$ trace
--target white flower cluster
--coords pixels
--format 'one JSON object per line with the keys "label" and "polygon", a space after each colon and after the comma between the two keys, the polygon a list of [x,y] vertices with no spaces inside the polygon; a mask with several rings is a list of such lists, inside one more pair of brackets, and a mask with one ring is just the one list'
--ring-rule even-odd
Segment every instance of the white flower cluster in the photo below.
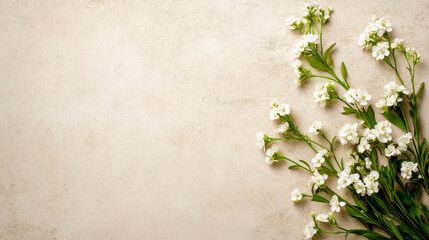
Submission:
{"label": "white flower cluster", "polygon": [[279,148],[278,145],[272,145],[271,147],[266,150],[266,155],[267,155],[265,159],[266,163],[270,165],[274,163],[275,162],[279,162],[279,160],[275,158],[275,154],[279,152]]}
{"label": "white flower cluster", "polygon": [[302,36],[301,40],[296,43],[294,53],[293,55],[295,58],[299,58],[305,50],[309,49],[308,47],[312,44],[317,44],[317,42],[318,36],[314,34],[307,34]]}
{"label": "white flower cluster", "polygon": [[403,39],[395,38],[393,43],[391,43],[391,48],[394,49],[402,49],[403,47]]}
{"label": "white flower cluster", "polygon": [[307,19],[303,18],[301,18],[290,16],[285,20],[285,24],[287,27],[288,25],[290,29],[298,29],[300,28],[308,22]]}
{"label": "white flower cluster", "polygon": [[412,139],[412,133],[409,132],[397,139],[398,148],[401,152],[405,152],[407,150],[408,146]]}
{"label": "white flower cluster", "polygon": [[369,25],[367,25],[363,33],[360,35],[358,43],[360,47],[367,50],[371,50],[373,46],[377,44],[382,36],[387,32],[391,32],[392,30],[391,24],[387,17],[378,18],[374,16],[373,16],[370,21]]}
{"label": "white flower cluster", "polygon": [[291,193],[291,199],[293,202],[297,202],[301,200],[303,198],[303,194],[302,193],[299,189],[295,188]]}
{"label": "white flower cluster", "polygon": [[271,102],[271,109],[269,117],[270,115],[270,120],[274,121],[275,120],[279,119],[281,115],[282,116],[289,115],[290,113],[290,105],[288,104],[281,103],[279,100],[275,99],[274,98]]}
{"label": "white flower cluster", "polygon": [[334,211],[333,213],[332,211],[327,214],[319,214],[316,216],[316,220],[322,222],[330,222],[335,220]]}
{"label": "white flower cluster", "polygon": [[381,142],[382,143],[387,143],[387,142],[392,140],[392,136],[391,135],[392,131],[391,124],[388,120],[377,123],[376,125],[375,125],[373,133],[374,133],[377,140]]}
{"label": "white flower cluster", "polygon": [[325,156],[326,158],[328,153],[327,150],[323,149],[324,150],[319,151],[312,160],[311,160],[315,168],[320,168],[322,163],[326,162],[325,161]]}
{"label": "white flower cluster", "polygon": [[313,173],[313,175],[310,179],[308,185],[313,187],[314,190],[316,190],[321,186],[324,184],[328,177],[328,175],[326,174],[321,175],[317,170]]}
{"label": "white flower cluster", "polygon": [[376,106],[382,110],[383,111],[388,111],[389,108],[397,106],[399,102],[402,102],[402,96],[404,95],[408,95],[409,91],[404,87],[406,86],[395,84],[397,83],[393,81],[391,82],[390,82],[384,86],[385,92],[383,97],[380,101],[376,103]]}
{"label": "white flower cluster", "polygon": [[286,133],[289,129],[289,123],[287,122],[285,122],[280,125],[279,126],[275,131],[277,134],[286,134]]}
{"label": "white flower cluster", "polygon": [[350,88],[344,95],[343,98],[347,103],[352,104],[358,104],[361,106],[365,106],[367,105],[369,100],[371,100],[371,95],[365,90],[358,89],[354,89]]}
{"label": "white flower cluster", "polygon": [[401,151],[398,149],[396,147],[394,143],[390,143],[392,144],[389,144],[387,148],[385,148],[385,156],[388,157],[396,156],[401,154]]}
{"label": "white flower cluster", "polygon": [[315,97],[315,102],[319,102],[322,107],[324,107],[328,101],[329,102],[332,98],[334,93],[335,93],[334,86],[335,86],[333,81],[328,81],[324,83],[323,82],[319,83],[315,86],[315,91],[313,94],[314,99]]}
{"label": "white flower cluster", "polygon": [[389,43],[387,42],[379,42],[374,46],[372,48],[372,56],[376,58],[377,62],[379,60],[385,59],[383,58],[386,57],[390,55],[389,47]]}
{"label": "white flower cluster", "polygon": [[[351,167],[346,167],[342,172],[338,174],[339,178],[338,180],[338,184],[337,188],[339,189],[349,187],[347,186],[353,185],[357,193],[362,195],[362,196],[366,195],[370,195],[378,192],[378,187],[379,183],[376,181],[379,177],[379,173],[376,171],[372,171],[367,175],[365,177],[362,182],[361,177],[359,173],[351,173]],[[366,158],[365,163],[366,168],[371,168],[371,162]]]}
{"label": "white flower cluster", "polygon": [[357,130],[358,124],[356,123],[352,124],[347,124],[340,129],[339,133],[339,137],[342,145],[344,145],[348,143],[349,140],[352,144],[357,144],[359,141],[358,133]]}
{"label": "white flower cluster", "polygon": [[419,171],[418,170],[417,165],[418,167],[417,163],[403,161],[401,165],[401,176],[406,179],[410,179],[412,177],[412,173],[415,172]]}
{"label": "white flower cluster", "polygon": [[318,135],[321,133],[320,131],[322,127],[322,125],[323,125],[321,121],[315,120],[317,121],[314,121],[312,125],[309,129],[310,134],[311,133],[315,133],[313,134]]}

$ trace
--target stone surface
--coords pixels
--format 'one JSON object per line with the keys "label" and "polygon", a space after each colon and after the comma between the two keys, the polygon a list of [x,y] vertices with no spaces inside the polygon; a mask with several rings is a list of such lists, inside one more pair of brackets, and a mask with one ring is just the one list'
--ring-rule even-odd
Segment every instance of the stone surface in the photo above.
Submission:
{"label": "stone surface", "polygon": [[[354,119],[339,114],[342,105],[335,103],[322,110],[312,99],[312,92],[317,80],[311,80],[298,89],[293,85],[292,49],[299,36],[283,26],[285,17],[300,14],[302,1],[72,1],[19,1],[5,0],[0,2],[0,239],[208,239],[277,239],[302,239],[302,228],[310,220],[309,213],[327,211],[327,206],[307,201],[294,205],[290,200],[290,193],[295,186],[304,190],[309,176],[299,171],[288,171],[288,164],[266,166],[263,154],[255,145],[255,132],[263,131],[272,135],[276,125],[268,120],[269,102],[274,96],[291,104],[294,117],[302,129],[307,129],[315,119],[323,121],[328,135],[333,136],[341,126]],[[429,3],[421,1],[363,1],[323,1],[321,5],[335,7],[331,22],[325,30],[325,44],[338,43],[333,55],[337,69],[341,60],[347,64],[351,86],[367,88],[375,99],[383,92],[382,86],[396,77],[387,65],[377,61],[357,46],[357,39],[371,15],[389,15],[394,28],[394,36],[403,38],[407,46],[416,47],[422,55],[422,62],[417,69],[417,82],[423,81],[429,73],[428,64]],[[293,158],[310,160],[312,155],[304,145],[291,142],[281,145],[282,152]],[[357,222],[339,214],[341,225],[358,228]],[[427,117],[429,110],[425,93],[421,116]],[[340,239],[344,237],[327,235],[316,239]],[[423,122],[424,133],[428,134],[429,127]]]}

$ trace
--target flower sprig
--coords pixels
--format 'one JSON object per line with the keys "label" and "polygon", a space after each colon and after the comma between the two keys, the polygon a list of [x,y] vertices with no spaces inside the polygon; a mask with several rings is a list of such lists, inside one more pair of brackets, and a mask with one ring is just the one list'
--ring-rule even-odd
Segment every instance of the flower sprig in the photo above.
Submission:
{"label": "flower sprig", "polygon": [[[415,87],[415,74],[416,66],[420,61],[420,56],[416,51],[405,46],[402,39],[397,38],[392,41],[389,34],[393,31],[392,25],[387,17],[372,17],[368,25],[360,36],[358,43],[361,48],[370,52],[377,61],[382,61],[394,70],[399,83],[390,82],[384,86],[385,93],[375,104],[386,120],[377,121],[374,110],[370,103],[373,98],[367,90],[352,88],[347,79],[348,75],[344,62],[341,63],[341,75],[335,72],[333,59],[331,53],[336,44],[332,44],[324,51],[323,46],[323,27],[328,23],[333,12],[332,8],[322,9],[315,0],[306,2],[299,17],[289,17],[286,21],[286,25],[300,34],[300,39],[295,46],[293,67],[297,75],[294,82],[298,85],[310,78],[319,78],[325,81],[316,85],[314,96],[316,102],[323,106],[334,100],[342,102],[345,115],[354,115],[360,122],[346,124],[332,140],[328,139],[322,129],[322,122],[316,120],[309,129],[309,133],[320,136],[317,140],[300,131],[294,122],[289,105],[276,100],[271,101],[270,120],[281,122],[275,132],[282,137],[270,137],[262,133],[257,133],[257,145],[266,152],[266,163],[271,164],[285,160],[291,163],[290,169],[302,168],[311,174],[309,185],[311,194],[302,193],[299,189],[294,189],[291,195],[292,201],[297,202],[307,197],[314,201],[329,204],[331,208],[330,213],[311,214],[312,220],[304,229],[304,236],[309,239],[316,235],[324,233],[337,234],[355,234],[371,239],[429,239],[429,213],[426,206],[420,200],[420,186],[429,194],[429,173],[427,139],[421,140],[418,105],[418,101],[424,86]],[[311,161],[295,161],[281,154],[278,146],[273,141],[303,141],[315,154]],[[339,212],[343,207],[351,217],[360,221],[363,225],[364,229],[346,229],[338,225],[333,212]],[[398,51],[405,58],[409,75],[410,92],[405,85],[404,78],[399,74]],[[337,178],[337,191],[348,190],[353,198],[353,203],[346,200],[328,186],[327,181],[329,177]],[[338,138],[342,145],[350,145],[351,151],[346,157],[338,158],[333,146]],[[392,135],[392,124],[405,132],[395,140]],[[313,74],[311,69],[305,68],[302,63],[303,58],[315,70],[322,71],[322,75]],[[328,223],[339,231],[327,231],[321,228],[322,223]],[[347,92],[340,96],[336,86],[343,88]],[[325,143],[318,142],[321,136]],[[374,227],[379,228],[378,232],[374,231]]]}

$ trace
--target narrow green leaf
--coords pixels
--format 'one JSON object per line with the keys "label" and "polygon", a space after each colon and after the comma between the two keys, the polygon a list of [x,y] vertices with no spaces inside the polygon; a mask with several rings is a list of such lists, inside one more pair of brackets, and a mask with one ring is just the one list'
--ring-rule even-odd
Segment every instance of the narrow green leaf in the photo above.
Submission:
{"label": "narrow green leaf", "polygon": [[313,198],[311,200],[316,202],[329,203],[330,201],[323,197],[319,195],[313,195]]}
{"label": "narrow green leaf", "polygon": [[341,67],[341,73],[342,75],[344,80],[348,79],[347,78],[347,74],[348,75],[346,67],[344,63],[345,62],[342,62]]}
{"label": "narrow green leaf", "polygon": [[330,55],[330,54],[332,50],[336,44],[337,43],[332,44],[325,52],[324,57],[325,55],[325,60],[327,60]]}
{"label": "narrow green leaf", "polygon": [[422,82],[417,92],[416,97],[419,98],[423,90],[425,84],[426,83]]}
{"label": "narrow green leaf", "polygon": [[375,125],[376,122],[375,117],[374,111],[371,105],[370,104],[367,110],[367,118],[370,122],[371,120],[371,125]]}
{"label": "narrow green leaf", "polygon": [[329,71],[329,69],[322,63],[317,59],[313,57],[307,56],[306,58],[311,66],[316,69],[318,70],[325,71]]}
{"label": "narrow green leaf", "polygon": [[402,240],[403,240],[403,238],[399,231],[393,222],[394,221],[387,220],[383,221],[385,222],[395,235],[397,239]]}
{"label": "narrow green leaf", "polygon": [[402,119],[398,116],[392,113],[386,112],[382,113],[382,115],[390,122],[402,130],[406,132],[407,132],[406,126]]}
{"label": "narrow green leaf", "polygon": [[354,201],[358,207],[366,211],[368,209],[363,205],[362,201],[361,201],[353,194],[352,196],[354,200]]}
{"label": "narrow green leaf", "polygon": [[347,231],[347,233],[350,233],[366,237],[367,239],[374,240],[388,240],[391,238],[385,237],[385,236],[370,230],[356,229],[352,230]]}
{"label": "narrow green leaf", "polygon": [[304,164],[309,168],[307,169],[311,169],[310,165],[305,161],[303,160],[298,160],[302,163]]}
{"label": "narrow green leaf", "polygon": [[356,114],[356,111],[352,108],[347,107],[343,107],[344,111],[345,112],[342,112],[343,115],[347,115]]}
{"label": "narrow green leaf", "polygon": [[351,216],[358,219],[359,220],[366,223],[374,224],[374,222],[370,219],[362,214],[361,212],[357,211],[356,210],[352,208],[347,205],[345,207],[350,216]]}

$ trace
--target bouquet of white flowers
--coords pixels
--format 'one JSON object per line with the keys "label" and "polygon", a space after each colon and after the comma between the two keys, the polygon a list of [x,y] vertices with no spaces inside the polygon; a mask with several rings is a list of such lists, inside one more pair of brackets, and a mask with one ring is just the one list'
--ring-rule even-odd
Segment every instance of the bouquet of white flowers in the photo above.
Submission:
{"label": "bouquet of white flowers", "polygon": [[[306,3],[302,11],[302,17],[289,17],[286,21],[287,26],[301,33],[302,37],[296,45],[294,53],[295,59],[293,64],[297,76],[294,82],[299,85],[305,80],[313,78],[327,79],[317,85],[314,94],[315,101],[324,106],[335,99],[344,103],[344,115],[354,115],[359,123],[346,124],[333,139],[329,139],[322,130],[322,123],[316,120],[308,131],[313,134],[319,135],[323,142],[313,139],[298,129],[291,116],[290,105],[275,99],[271,102],[270,120],[282,122],[275,132],[284,136],[277,138],[270,137],[261,132],[256,134],[257,146],[265,151],[268,165],[286,160],[291,163],[290,169],[300,168],[311,173],[308,193],[303,193],[297,188],[291,193],[294,203],[307,197],[314,201],[329,204],[331,209],[329,213],[312,214],[312,221],[304,228],[304,235],[309,239],[320,233],[344,234],[346,238],[350,234],[360,235],[369,239],[407,239],[422,240],[429,239],[429,212],[419,197],[423,193],[429,194],[429,174],[427,140],[421,136],[418,103],[424,84],[415,87],[415,68],[421,57],[414,49],[406,48],[402,39],[391,39],[389,34],[392,30],[391,24],[386,17],[372,17],[369,24],[360,36],[358,43],[364,50],[371,51],[375,60],[384,62],[396,72],[397,80],[384,85],[385,93],[375,105],[386,119],[381,121],[376,119],[373,107],[368,103],[372,98],[368,91],[351,87],[347,79],[347,71],[344,62],[341,63],[341,75],[334,71],[334,61],[331,56],[335,43],[324,50],[322,39],[323,28],[329,22],[332,8],[322,9],[317,2],[311,1]],[[284,140],[295,140],[304,142],[316,154],[310,162],[293,160],[281,153],[278,146],[272,142]],[[362,223],[362,229],[346,229],[338,224],[334,213],[345,209],[349,215]],[[339,139],[342,145],[350,144],[351,152],[345,157],[337,156],[334,143]],[[397,58],[405,57],[409,76],[403,79],[398,71]],[[404,132],[398,139],[392,139],[392,123]],[[312,68],[327,74],[316,75],[302,65],[304,58]],[[336,190],[326,184],[328,177],[337,178]],[[352,197],[347,200],[337,190],[347,189]],[[345,94],[340,96],[336,88],[344,88]],[[406,84],[410,87],[411,91],[407,90]]]}

